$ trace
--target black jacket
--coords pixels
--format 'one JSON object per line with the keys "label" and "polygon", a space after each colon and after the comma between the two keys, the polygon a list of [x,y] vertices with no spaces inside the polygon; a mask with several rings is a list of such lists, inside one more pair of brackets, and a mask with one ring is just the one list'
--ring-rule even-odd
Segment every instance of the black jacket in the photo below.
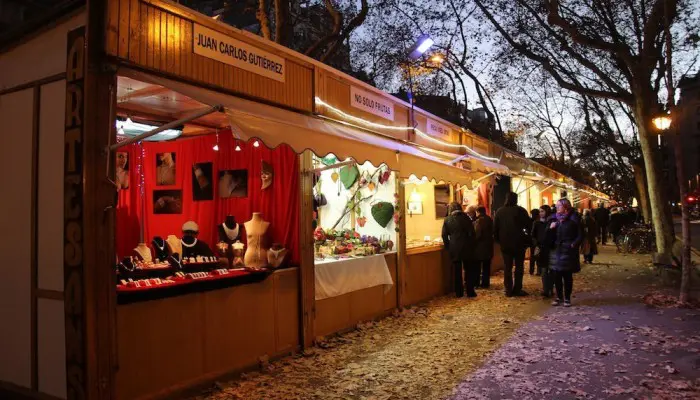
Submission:
{"label": "black jacket", "polygon": [[[554,216],[548,220],[547,227],[547,239],[551,249],[549,255],[549,266],[551,270],[566,272],[578,272],[580,269],[579,248],[584,237],[584,233],[580,217],[578,213],[572,212],[567,218],[560,222]],[[550,228],[552,222],[556,222],[556,228]]]}
{"label": "black jacket", "polygon": [[606,228],[610,221],[610,212],[608,209],[604,208],[597,208],[593,210],[593,217],[597,223],[599,227],[606,226]]}
{"label": "black jacket", "polygon": [[532,240],[534,245],[541,248],[547,247],[546,243],[547,231],[547,222],[540,219],[533,222],[533,226],[531,234]]}
{"label": "black jacket", "polygon": [[465,261],[473,258],[475,241],[475,232],[471,221],[467,214],[461,211],[457,211],[447,216],[444,222],[442,230],[442,236],[445,247],[448,251],[452,261]]}
{"label": "black jacket", "polygon": [[608,228],[611,234],[618,234],[621,230],[625,223],[625,218],[623,214],[619,212],[611,214]]}
{"label": "black jacket", "polygon": [[494,222],[494,238],[500,245],[502,250],[508,252],[513,252],[522,251],[531,246],[530,231],[531,220],[527,211],[521,207],[516,205],[514,206],[503,206],[496,212]]}
{"label": "black jacket", "polygon": [[482,215],[477,217],[473,224],[475,232],[476,243],[474,253],[474,259],[481,261],[489,260],[493,258],[493,220],[487,215]]}

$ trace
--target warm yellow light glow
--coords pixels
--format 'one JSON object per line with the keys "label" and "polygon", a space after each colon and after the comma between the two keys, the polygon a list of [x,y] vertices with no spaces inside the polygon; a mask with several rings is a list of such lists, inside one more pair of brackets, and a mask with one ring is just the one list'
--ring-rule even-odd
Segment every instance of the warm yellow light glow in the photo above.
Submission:
{"label": "warm yellow light glow", "polygon": [[443,56],[439,54],[434,54],[430,59],[430,61],[436,64],[441,64],[445,61],[444,60]]}
{"label": "warm yellow light glow", "polygon": [[414,188],[409,197],[409,201],[412,202],[418,202],[422,201],[422,197],[421,197],[420,193],[417,192],[416,188]]}
{"label": "warm yellow light glow", "polygon": [[665,115],[654,118],[652,121],[654,125],[658,130],[665,131],[669,129],[671,125],[672,120],[670,116],[666,115]]}

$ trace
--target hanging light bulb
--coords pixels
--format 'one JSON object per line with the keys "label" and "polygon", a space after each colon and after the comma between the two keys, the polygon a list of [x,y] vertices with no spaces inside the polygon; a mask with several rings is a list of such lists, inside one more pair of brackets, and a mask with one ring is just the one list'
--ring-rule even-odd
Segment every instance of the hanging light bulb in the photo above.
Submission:
{"label": "hanging light bulb", "polygon": [[258,140],[254,141],[253,146],[257,148],[260,145],[258,141],[256,141]]}
{"label": "hanging light bulb", "polygon": [[129,118],[131,117],[127,117],[126,121],[124,122],[128,125],[130,125],[134,122]]}
{"label": "hanging light bulb", "polygon": [[219,151],[218,140],[219,142],[218,132],[216,135],[216,143],[213,147],[214,152],[215,151]]}
{"label": "hanging light bulb", "polygon": [[235,151],[238,152],[242,151],[241,150],[241,148],[238,144],[238,141],[236,141]]}
{"label": "hanging light bulb", "polygon": [[121,125],[118,129],[118,134],[121,135],[125,135],[125,132],[122,126]]}

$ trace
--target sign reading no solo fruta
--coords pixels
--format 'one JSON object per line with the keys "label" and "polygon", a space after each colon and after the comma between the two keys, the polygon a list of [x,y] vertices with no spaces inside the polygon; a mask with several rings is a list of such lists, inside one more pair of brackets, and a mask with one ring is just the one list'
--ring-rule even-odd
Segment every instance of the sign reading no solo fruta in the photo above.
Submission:
{"label": "sign reading no solo fruta", "polygon": [[285,59],[246,43],[231,38],[218,32],[194,23],[193,53],[222,62],[247,71],[281,82],[285,82]]}

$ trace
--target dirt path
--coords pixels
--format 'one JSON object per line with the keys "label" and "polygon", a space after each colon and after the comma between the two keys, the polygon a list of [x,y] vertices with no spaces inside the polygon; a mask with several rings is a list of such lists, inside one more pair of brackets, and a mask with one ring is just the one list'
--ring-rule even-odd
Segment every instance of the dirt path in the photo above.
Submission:
{"label": "dirt path", "polygon": [[[548,302],[534,295],[524,298],[505,298],[502,294],[502,276],[495,277],[495,288],[480,292],[477,299],[442,298],[374,323],[363,324],[355,331],[329,340],[302,355],[263,365],[261,371],[244,375],[241,379],[218,384],[195,399],[394,399],[617,398],[641,398],[653,393],[662,398],[698,398],[700,392],[700,310],[651,309],[641,301],[654,277],[641,257],[615,255],[608,246],[593,266],[588,266],[576,276],[574,306],[569,309],[551,307]],[[526,276],[525,287],[531,294],[538,293],[539,278]]]}

